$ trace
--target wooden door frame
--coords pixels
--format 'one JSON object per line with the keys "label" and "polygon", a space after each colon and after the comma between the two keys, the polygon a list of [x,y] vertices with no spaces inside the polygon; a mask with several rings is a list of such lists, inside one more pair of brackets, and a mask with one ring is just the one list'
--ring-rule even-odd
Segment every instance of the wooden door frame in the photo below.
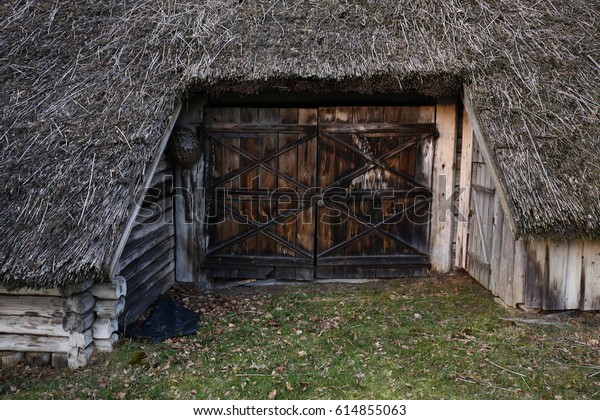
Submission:
{"label": "wooden door frame", "polygon": [[[252,159],[255,161],[252,163],[253,167],[257,167],[261,166],[261,160],[264,162],[276,157],[285,152],[280,152],[277,154],[272,155],[267,158],[259,159]],[[267,226],[254,226],[255,230],[250,232],[255,233],[266,229],[270,226],[277,223],[280,219],[275,219]],[[306,210],[311,206],[314,206],[314,203],[308,202],[310,203],[304,206],[300,209],[295,212],[297,213],[301,213]],[[291,182],[295,180],[287,179],[289,181],[294,185],[301,188],[306,188],[307,186],[300,183]],[[298,141],[297,144],[291,146],[287,145],[288,150],[299,145],[303,143],[302,141]],[[433,157],[431,157],[432,166],[432,170],[435,171],[435,165]],[[273,168],[268,168],[271,169],[278,175],[285,175]],[[434,129],[440,125],[436,122],[430,124]],[[321,127],[317,124],[317,136],[321,131]],[[316,249],[314,249],[315,259],[319,257]],[[281,243],[279,240],[272,237],[277,235],[270,235],[272,238]],[[434,190],[433,196],[435,201],[436,192]],[[315,171],[317,171],[319,166],[317,164],[315,167]],[[207,250],[207,254],[215,250],[211,250]],[[333,186],[328,184],[327,188],[331,188]],[[252,236],[252,233],[246,235],[246,237]],[[430,250],[432,249],[432,245],[430,240]],[[435,162],[440,161],[437,158]],[[377,228],[377,226],[373,226],[372,228]],[[407,107],[410,108],[418,108],[416,107]],[[453,164],[449,167],[453,168]],[[408,124],[403,124],[404,127]],[[241,148],[236,151],[241,151]],[[436,120],[434,115],[434,122]],[[251,127],[255,129],[258,127]],[[224,247],[221,245],[220,249]],[[437,157],[437,153],[435,153],[436,157]],[[208,187],[206,183],[204,184]],[[249,156],[245,156],[248,158]],[[417,124],[422,125],[423,124]],[[455,135],[454,138],[455,141]],[[433,239],[433,233],[432,236]]]}

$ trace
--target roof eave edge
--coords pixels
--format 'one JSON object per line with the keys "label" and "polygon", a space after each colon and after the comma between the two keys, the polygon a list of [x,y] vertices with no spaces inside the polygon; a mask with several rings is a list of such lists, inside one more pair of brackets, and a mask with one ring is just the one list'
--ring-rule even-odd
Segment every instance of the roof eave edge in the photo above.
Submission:
{"label": "roof eave edge", "polygon": [[170,137],[177,121],[182,108],[182,102],[178,101],[173,111],[168,125],[165,131],[150,171],[147,176],[145,183],[136,200],[136,204],[125,225],[125,228],[114,251],[110,261],[108,271],[111,282],[117,273],[118,263],[134,224],[136,218],[142,205],[146,192],[149,187],[161,157],[165,150]]}
{"label": "roof eave edge", "polygon": [[470,88],[465,82],[463,85],[463,104],[468,114],[477,141],[485,160],[489,163],[493,180],[496,186],[500,202],[504,210],[506,220],[508,220],[513,239],[518,240],[522,236],[517,228],[516,221],[514,215],[513,207],[510,203],[501,175],[499,168],[481,128],[479,121],[470,100]]}

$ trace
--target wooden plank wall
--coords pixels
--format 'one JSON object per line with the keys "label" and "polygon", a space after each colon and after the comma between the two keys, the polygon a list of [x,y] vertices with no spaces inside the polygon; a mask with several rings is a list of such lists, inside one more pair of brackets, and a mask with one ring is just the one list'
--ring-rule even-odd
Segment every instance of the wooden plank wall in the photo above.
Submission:
{"label": "wooden plank wall", "polygon": [[462,235],[467,234],[466,242],[462,236],[457,242],[466,245],[465,269],[484,286],[489,289],[493,288],[495,279],[491,275],[492,263],[499,263],[496,259],[500,244],[494,240],[496,231],[501,231],[503,227],[503,214],[496,198],[494,183],[491,174],[480,149],[478,141],[473,137],[471,149],[471,162],[466,164],[465,168],[470,168],[470,175],[464,178],[470,182],[464,186],[468,190],[469,204],[466,212],[468,219],[468,224],[466,232],[462,231]]}
{"label": "wooden plank wall", "polygon": [[[560,241],[546,240],[538,241],[514,240],[508,216],[481,145],[482,139],[478,137],[465,109],[463,123],[458,226],[456,241],[455,267],[464,269],[479,282],[508,305],[547,310],[600,310],[600,241]],[[460,218],[462,214],[465,219],[463,224]]]}
{"label": "wooden plank wall", "polygon": [[600,241],[590,241],[574,240],[566,242],[547,240],[528,242],[526,248],[526,270],[524,278],[524,306],[531,308],[540,308],[546,310],[570,310],[574,309],[589,310],[600,310]]}
{"label": "wooden plank wall", "polygon": [[125,308],[119,318],[119,325],[124,326],[134,321],[163,293],[173,284],[175,276],[175,230],[173,220],[173,165],[169,156],[165,152],[161,159],[152,180],[151,184],[119,261],[119,275],[126,279],[126,291]]}

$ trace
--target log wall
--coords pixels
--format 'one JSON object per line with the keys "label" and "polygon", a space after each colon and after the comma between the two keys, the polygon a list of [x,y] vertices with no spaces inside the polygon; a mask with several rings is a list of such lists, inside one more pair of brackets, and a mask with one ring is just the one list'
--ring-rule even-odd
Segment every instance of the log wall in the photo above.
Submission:
{"label": "log wall", "polygon": [[92,329],[96,316],[94,312],[95,298],[89,291],[92,283],[84,283],[68,289],[56,289],[34,290],[24,289],[9,291],[0,287],[0,353],[0,365],[14,363],[24,360],[30,364],[37,366],[48,365],[77,368],[87,363],[95,349]]}
{"label": "log wall", "polygon": [[24,289],[9,291],[0,287],[0,364],[13,363],[25,360],[29,364],[76,368],[87,364],[95,351],[111,351],[118,338],[119,321],[124,325],[135,320],[158,296],[171,286],[174,280],[174,254],[175,234],[173,222],[172,181],[172,165],[166,155],[162,156],[149,189],[122,253],[119,266],[120,274],[115,276],[111,282],[95,284],[88,281],[77,285],[59,289],[34,290]]}
{"label": "log wall", "polygon": [[[174,277],[174,253],[175,233],[173,223],[172,180],[173,166],[164,152],[153,166],[154,175],[148,184],[148,191],[134,221],[130,219],[110,265],[111,282],[96,284],[89,280],[59,288],[38,290],[30,289],[6,290],[0,286],[0,366],[24,361],[31,365],[77,368],[88,363],[95,351],[110,351],[118,338],[119,318],[124,323],[135,319],[164,291],[172,284]],[[178,105],[161,146],[163,151],[180,110]]]}
{"label": "log wall", "polygon": [[[121,296],[100,304],[100,311],[119,315],[119,325],[124,326],[136,320],[156,299],[160,294],[165,292],[174,282],[175,254],[175,230],[173,220],[173,165],[168,154],[164,153],[157,167],[153,178],[121,256],[118,267],[119,275],[125,279],[126,297],[123,302],[119,300]],[[106,324],[112,317],[103,315],[104,322],[102,340],[109,340],[100,346],[111,347],[108,343],[112,340],[111,325]]]}

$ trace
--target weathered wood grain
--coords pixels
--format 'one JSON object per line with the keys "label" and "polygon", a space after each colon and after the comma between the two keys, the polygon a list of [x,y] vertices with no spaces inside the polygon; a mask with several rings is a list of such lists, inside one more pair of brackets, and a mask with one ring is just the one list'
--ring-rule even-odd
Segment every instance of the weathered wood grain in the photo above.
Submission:
{"label": "weathered wood grain", "polygon": [[118,330],[118,320],[115,318],[97,318],[94,323],[92,327],[92,331],[94,339],[109,339],[112,335],[112,334]]}
{"label": "weathered wood grain", "polygon": [[163,293],[170,288],[175,280],[175,276],[173,271],[169,271],[165,277],[159,280],[146,290],[146,294],[141,294],[119,317],[119,325],[125,326],[133,322],[151,305],[155,302],[159,295]]}
{"label": "weathered wood grain", "polygon": [[69,344],[73,347],[78,347],[83,349],[87,347],[93,343],[93,333],[91,329],[83,332],[84,333],[71,332],[69,338]]}
{"label": "weathered wood grain", "polygon": [[91,293],[87,292],[76,294],[64,299],[63,308],[66,313],[72,312],[80,314],[85,314],[93,309],[96,301],[94,297]]}
{"label": "weathered wood grain", "polygon": [[457,127],[456,105],[454,100],[439,100],[436,109],[436,116],[439,134],[436,146],[433,169],[433,197],[431,219],[430,258],[432,271],[443,273],[450,271],[452,267],[452,251],[454,215],[452,210],[453,202],[453,193],[455,181],[455,170]]}
{"label": "weathered wood grain", "polygon": [[92,327],[94,321],[96,316],[95,311],[89,311],[88,313],[82,314],[72,312],[65,315],[62,321],[63,330],[70,332],[75,332],[82,333],[86,331]]}
{"label": "weathered wood grain", "polygon": [[20,315],[18,316],[0,316],[0,333],[17,334],[27,334],[53,336],[67,337],[70,333],[64,330],[61,317],[50,318],[33,316],[26,316]]}
{"label": "weathered wood grain", "polygon": [[116,301],[114,300],[97,300],[94,310],[96,313],[97,317],[108,318],[114,318],[118,317],[122,313],[125,308],[125,299],[123,297]]}
{"label": "weathered wood grain", "polygon": [[25,296],[3,295],[0,298],[0,316],[26,316],[52,318],[62,318],[64,314],[63,303],[65,299],[61,297],[33,296]]}
{"label": "weathered wood grain", "polygon": [[[492,230],[488,233],[492,233],[492,243],[490,259],[490,280],[487,288],[493,293],[501,298],[505,301],[506,296],[501,296],[502,283],[505,281],[503,276],[501,276],[502,265],[505,263],[502,260],[503,255],[502,251],[504,244],[503,230],[504,228],[504,213],[502,210],[500,202],[496,197],[494,200],[494,218],[489,220],[483,220],[483,224],[492,224]],[[504,270],[504,277],[506,274],[506,270]]]}
{"label": "weathered wood grain", "polygon": [[494,235],[498,235],[502,236],[502,245],[500,251],[500,264],[498,268],[499,273],[498,280],[498,296],[507,304],[513,306],[515,305],[515,296],[513,295],[514,285],[514,277],[515,271],[514,267],[515,257],[515,242],[512,237],[509,224],[504,222],[504,211],[501,207],[501,202],[497,200],[500,206],[498,215],[502,218],[502,230],[495,231]]}
{"label": "weathered wood grain", "polygon": [[70,350],[71,346],[69,342],[69,337],[59,336],[46,336],[26,334],[0,334],[0,347],[3,351],[44,352],[66,352]]}
{"label": "weathered wood grain", "polygon": [[114,345],[118,340],[118,334],[114,333],[107,339],[96,339],[95,338],[94,343],[96,350],[96,351],[103,352],[109,352],[113,351]]}
{"label": "weathered wood grain", "polygon": [[95,351],[95,345],[92,343],[85,348],[73,347],[68,350],[67,355],[68,367],[73,369],[81,367],[87,365],[91,359]]}
{"label": "weathered wood grain", "polygon": [[527,265],[525,287],[525,306],[529,308],[543,308],[544,300],[544,292],[548,282],[548,259],[546,241],[529,241],[527,244]]}
{"label": "weathered wood grain", "polygon": [[115,300],[121,297],[126,295],[127,291],[127,283],[125,278],[121,276],[116,276],[111,283],[99,283],[94,285],[89,291],[94,297],[98,299]]}
{"label": "weathered wood grain", "polygon": [[60,368],[60,369],[69,367],[68,366],[68,360],[67,353],[61,353],[54,352],[52,355],[51,365],[55,368]]}
{"label": "weathered wood grain", "polygon": [[2,295],[17,296],[45,296],[60,297],[62,296],[59,289],[55,288],[51,289],[32,289],[22,288],[13,290],[9,290],[1,286],[0,287],[0,300]]}
{"label": "weathered wood grain", "polygon": [[585,282],[584,289],[583,310],[600,310],[600,241],[595,241],[585,241],[583,245],[583,274]]}
{"label": "weathered wood grain", "polygon": [[149,237],[134,246],[132,243],[128,244],[123,257],[120,262],[121,269],[123,269],[136,260],[166,240],[171,240],[175,234],[173,225],[166,224],[159,228],[155,235]]}
{"label": "weathered wood grain", "polygon": [[572,240],[567,243],[568,251],[567,264],[563,291],[564,295],[564,303],[565,309],[580,309],[582,284],[583,282],[582,276],[583,260],[583,240]]}
{"label": "weathered wood grain", "polygon": [[[515,241],[514,267],[513,282],[513,304],[516,306],[523,304],[525,299],[524,295],[526,278],[527,264],[527,252],[526,241],[522,239]],[[508,225],[506,229],[511,229]]]}

